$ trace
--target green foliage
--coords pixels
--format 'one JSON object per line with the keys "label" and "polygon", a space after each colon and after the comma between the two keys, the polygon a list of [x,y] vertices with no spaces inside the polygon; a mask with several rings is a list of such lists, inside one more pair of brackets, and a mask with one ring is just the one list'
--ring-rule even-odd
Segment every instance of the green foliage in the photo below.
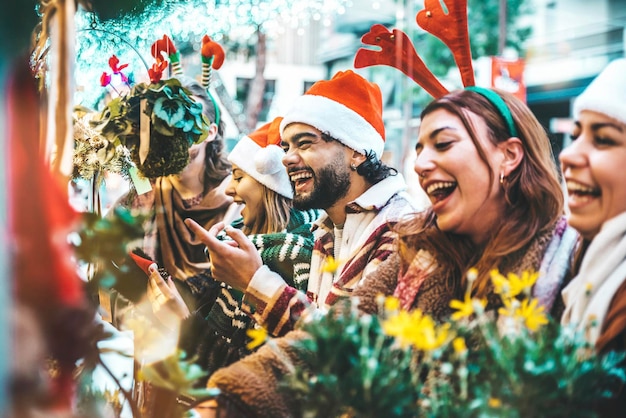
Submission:
{"label": "green foliage", "polygon": [[[209,122],[202,112],[202,104],[193,99],[190,92],[182,86],[179,80],[172,78],[151,84],[142,83],[134,86],[129,93],[111,100],[104,108],[98,117],[91,122],[107,140],[115,144],[120,144],[129,149],[131,157],[141,174],[148,179],[180,173],[189,163],[188,147],[203,141],[208,133]],[[150,119],[150,149],[143,163],[140,160],[140,121],[141,103],[145,99],[145,113]]]}
{"label": "green foliage", "polygon": [[100,288],[106,289],[115,288],[126,297],[131,300],[138,300],[141,294],[145,293],[147,284],[147,277],[132,261],[128,264],[128,247],[132,241],[143,238],[144,233],[142,226],[145,216],[134,214],[122,207],[116,207],[110,216],[103,218],[94,213],[84,213],[81,226],[78,231],[74,246],[77,259],[95,269],[88,285],[94,293]]}
{"label": "green foliage", "polygon": [[419,386],[416,381],[416,375],[412,369],[412,353],[394,345],[394,338],[384,335],[378,316],[359,316],[355,310],[347,308],[334,311],[302,327],[311,334],[311,338],[301,341],[304,354],[303,361],[311,367],[304,369],[298,369],[295,375],[291,376],[284,387],[298,397],[303,409],[304,416],[323,416],[335,417],[347,413],[352,416],[367,417],[407,417],[412,416],[419,394]]}
{"label": "green foliage", "polygon": [[[451,324],[449,342],[433,350],[423,351],[402,347],[396,339],[385,334],[385,319],[377,316],[359,314],[353,309],[343,306],[332,308],[330,312],[303,325],[311,338],[300,342],[306,354],[303,359],[308,368],[299,368],[285,383],[285,389],[293,392],[302,406],[304,416],[401,417],[597,417],[594,407],[615,395],[615,391],[626,381],[624,367],[625,353],[619,353],[597,356],[581,334],[552,322],[533,333],[523,327],[502,333],[502,324],[493,319],[493,315],[480,312],[470,321],[458,321]],[[456,344],[459,340],[466,341],[468,346]]]}
{"label": "green foliage", "polygon": [[197,359],[187,357],[184,351],[178,349],[177,353],[173,354],[158,362],[142,366],[140,370],[139,379],[149,381],[151,385],[169,390],[175,393],[193,397],[200,402],[216,396],[220,393],[219,389],[198,388],[194,387],[197,380],[206,376],[206,372],[201,367],[196,364]]}
{"label": "green foliage", "polygon": [[103,179],[103,175],[105,171],[119,174],[126,179],[130,178],[129,171],[132,166],[129,151],[122,145],[115,145],[90,126],[90,118],[96,114],[87,108],[76,107],[73,112],[74,146],[72,179],[83,179],[95,181],[94,189],[98,190]]}

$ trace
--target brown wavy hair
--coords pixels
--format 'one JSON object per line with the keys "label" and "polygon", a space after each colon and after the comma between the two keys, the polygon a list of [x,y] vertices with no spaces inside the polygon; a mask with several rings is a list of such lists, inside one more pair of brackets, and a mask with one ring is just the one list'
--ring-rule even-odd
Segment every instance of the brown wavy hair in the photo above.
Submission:
{"label": "brown wavy hair", "polygon": [[[224,151],[224,146],[223,137],[225,129],[225,124],[223,119],[219,121],[217,134],[214,140],[206,144],[205,153],[205,169],[203,177],[203,194],[218,186],[232,171],[232,167]],[[207,92],[198,81],[189,78],[181,78],[182,85],[190,91],[196,99],[199,99],[203,105],[203,114],[213,123],[215,123],[216,115],[215,105],[209,97]]]}
{"label": "brown wavy hair", "polygon": [[[466,236],[443,232],[437,226],[435,213],[430,209],[398,224],[395,228],[399,235],[399,248],[404,269],[410,263],[418,249],[425,249],[435,255],[440,275],[445,278],[447,286],[457,291],[466,288],[465,272],[471,267],[478,268],[478,278],[474,284],[473,293],[480,298],[488,294],[490,271],[498,267],[504,258],[524,248],[538,234],[553,226],[563,214],[564,197],[559,181],[559,176],[548,137],[544,129],[527,106],[513,95],[499,90],[493,90],[501,96],[512,115],[525,154],[518,167],[512,171],[503,183],[506,205],[506,212],[492,233],[486,245],[479,247]],[[479,93],[460,89],[430,103],[421,114],[422,118],[438,109],[444,109],[459,117],[474,143],[482,161],[488,165],[488,159],[478,140],[477,132],[466,112],[472,112],[484,120],[488,129],[489,140],[495,145],[511,138],[507,126],[503,118],[493,104]],[[490,181],[495,180],[490,169]]]}

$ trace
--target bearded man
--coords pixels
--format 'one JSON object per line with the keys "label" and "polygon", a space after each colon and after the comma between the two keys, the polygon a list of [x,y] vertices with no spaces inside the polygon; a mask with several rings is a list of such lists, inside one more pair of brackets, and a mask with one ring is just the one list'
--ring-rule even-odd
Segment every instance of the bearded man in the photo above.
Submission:
{"label": "bearded man", "polygon": [[256,249],[240,231],[226,227],[226,232],[235,242],[229,244],[215,237],[226,226],[220,222],[207,231],[189,219],[186,223],[209,250],[214,278],[244,292],[244,310],[274,336],[280,336],[293,329],[294,325],[308,310],[323,309],[350,295],[353,289],[393,252],[394,224],[404,216],[416,212],[417,208],[406,191],[406,184],[401,175],[380,161],[384,149],[385,131],[382,116],[382,97],[379,87],[352,71],[338,72],[331,80],[318,81],[285,112],[280,128],[282,145],[286,153],[282,161],[288,171],[294,192],[294,206],[299,209],[321,209],[326,212],[313,225],[315,242],[306,294],[288,286],[280,276],[263,265]]}

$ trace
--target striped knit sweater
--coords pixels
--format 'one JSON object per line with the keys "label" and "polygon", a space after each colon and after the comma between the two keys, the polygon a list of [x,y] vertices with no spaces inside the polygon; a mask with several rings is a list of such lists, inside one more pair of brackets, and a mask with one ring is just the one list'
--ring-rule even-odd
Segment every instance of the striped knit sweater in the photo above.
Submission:
{"label": "striped knit sweater", "polygon": [[306,292],[301,291],[287,282],[267,266],[261,267],[252,278],[246,292],[259,301],[254,308],[244,302],[243,307],[255,320],[275,336],[280,336],[291,330],[307,309],[325,308],[333,304],[340,298],[349,296],[365,275],[375,270],[378,265],[390,255],[393,249],[394,234],[390,228],[404,216],[417,211],[417,207],[405,191],[406,185],[401,175],[388,177],[370,188],[346,207],[347,216],[343,228],[339,252],[335,251],[335,238],[334,227],[327,215],[321,216],[313,227],[315,242],[311,263],[311,270]]}
{"label": "striped knit sweater", "polygon": [[[200,300],[203,301],[185,325],[181,341],[182,348],[189,353],[195,353],[201,366],[210,374],[214,371],[231,363],[250,353],[245,347],[248,339],[246,331],[256,326],[254,320],[241,309],[242,293],[225,284],[205,279],[204,283],[188,282],[193,292],[201,292]],[[290,220],[285,232],[266,234],[255,234],[248,237],[258,250],[264,263],[278,273],[292,286],[299,289],[305,289],[308,282],[311,255],[313,250],[313,235],[311,231],[311,224],[319,215],[318,211],[300,211],[291,209]],[[242,227],[241,220],[232,223],[233,227]],[[221,239],[230,239],[224,233]]]}

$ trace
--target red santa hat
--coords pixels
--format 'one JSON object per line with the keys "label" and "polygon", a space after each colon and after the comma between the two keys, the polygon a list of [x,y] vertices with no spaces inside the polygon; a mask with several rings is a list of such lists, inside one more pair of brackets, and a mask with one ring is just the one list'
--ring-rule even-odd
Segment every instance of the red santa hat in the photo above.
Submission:
{"label": "red santa hat", "polygon": [[382,95],[379,87],[351,70],[338,72],[331,80],[324,80],[316,82],[306,93],[298,98],[284,116],[280,126],[281,136],[287,124],[296,123],[302,123],[310,125],[334,138],[350,148],[364,154],[372,150],[379,159],[384,149],[385,131],[382,115]]}
{"label": "red santa hat", "polygon": [[282,163],[282,159],[285,153],[280,146],[279,124],[283,118],[279,117],[264,125],[248,135],[240,139],[228,156],[228,160],[260,183],[283,196],[293,199],[293,190],[286,169]]}

